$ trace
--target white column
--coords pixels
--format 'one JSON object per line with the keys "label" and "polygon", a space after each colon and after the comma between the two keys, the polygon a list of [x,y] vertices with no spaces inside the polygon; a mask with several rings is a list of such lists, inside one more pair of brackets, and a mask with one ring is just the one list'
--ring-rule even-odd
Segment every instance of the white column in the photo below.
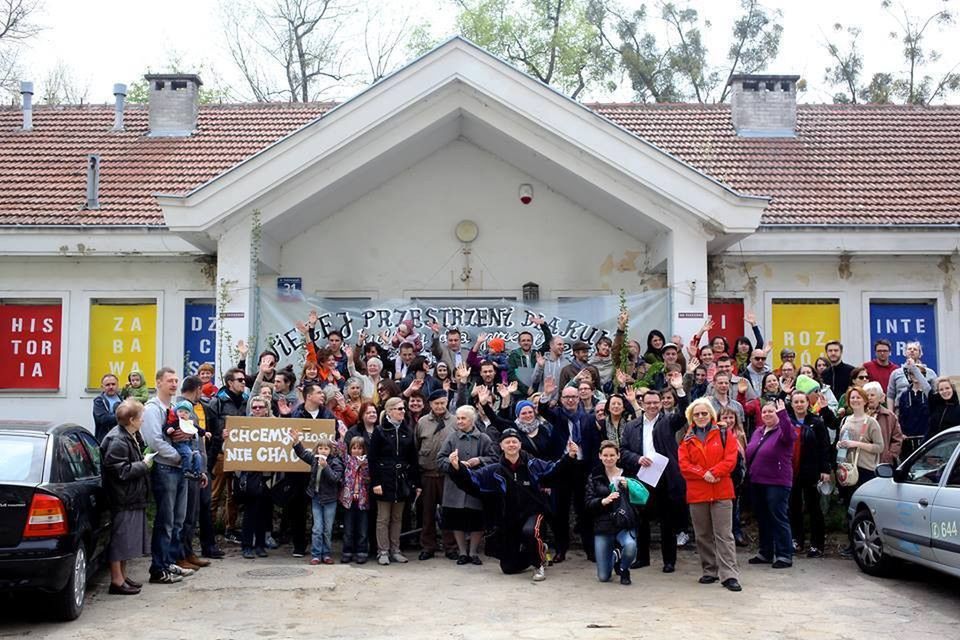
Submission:
{"label": "white column", "polygon": [[675,226],[664,239],[666,243],[665,251],[668,285],[670,289],[670,306],[672,333],[681,335],[686,342],[702,327],[707,315],[708,292],[707,249],[709,236],[697,227]]}
{"label": "white column", "polygon": [[248,345],[252,342],[254,302],[253,289],[255,276],[251,253],[252,226],[250,218],[246,217],[234,223],[218,240],[217,257],[217,291],[216,308],[218,316],[217,335],[217,375],[221,376],[226,370],[235,365],[234,348],[238,340],[244,340]]}

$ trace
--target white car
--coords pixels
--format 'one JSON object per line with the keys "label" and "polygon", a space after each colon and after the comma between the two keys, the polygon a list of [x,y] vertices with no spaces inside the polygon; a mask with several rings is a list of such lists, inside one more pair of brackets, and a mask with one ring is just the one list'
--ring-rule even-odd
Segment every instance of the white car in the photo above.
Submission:
{"label": "white car", "polygon": [[850,534],[854,549],[854,558],[861,570],[868,574],[878,576],[889,574],[896,559],[906,560],[960,577],[960,465],[960,425],[942,432],[924,444],[895,469],[890,463],[877,466],[877,477],[858,488],[852,498],[849,510],[851,521]]}

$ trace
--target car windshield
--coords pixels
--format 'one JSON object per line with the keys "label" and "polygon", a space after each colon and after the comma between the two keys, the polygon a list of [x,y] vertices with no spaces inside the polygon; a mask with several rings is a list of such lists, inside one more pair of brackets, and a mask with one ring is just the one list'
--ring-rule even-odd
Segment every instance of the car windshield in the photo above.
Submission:
{"label": "car windshield", "polygon": [[23,483],[39,483],[42,476],[44,454],[46,442],[46,438],[5,434],[0,434],[0,483],[10,482]]}

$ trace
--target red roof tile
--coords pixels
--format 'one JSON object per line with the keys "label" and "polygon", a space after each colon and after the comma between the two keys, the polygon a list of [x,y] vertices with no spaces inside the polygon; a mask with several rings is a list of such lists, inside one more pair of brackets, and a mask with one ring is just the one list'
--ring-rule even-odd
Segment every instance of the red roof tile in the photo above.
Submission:
{"label": "red roof tile", "polygon": [[960,107],[917,107],[866,105],[798,105],[797,137],[773,139],[739,138],[733,129],[729,105],[666,105],[624,104],[588,106],[611,120],[742,193],[772,197],[762,219],[764,225],[823,224],[852,225],[935,225],[960,224],[960,114]]}
{"label": "red roof tile", "polygon": [[[184,193],[200,185],[330,110],[331,104],[272,104],[258,105],[205,106],[200,109],[197,133],[189,138],[148,138],[148,113],[145,107],[129,105],[125,111],[125,131],[113,132],[114,107],[93,106],[34,109],[32,132],[20,131],[22,112],[12,109],[0,110],[0,225],[163,225],[163,217],[155,193]],[[86,197],[86,154],[101,154],[100,210],[83,210]]]}
{"label": "red roof tile", "polygon": [[[742,193],[772,197],[763,224],[914,225],[960,225],[960,107],[848,106],[798,106],[797,137],[786,139],[739,138],[733,131],[728,105],[596,104],[589,108]],[[153,194],[188,192],[330,110],[330,104],[255,104],[202,106],[197,133],[189,138],[148,138],[146,107],[127,106],[124,132],[112,132],[113,110],[111,106],[35,107],[33,132],[20,132],[21,114],[17,109],[0,109],[0,225],[162,225],[164,218]],[[100,211],[85,211],[85,155],[91,153],[101,154]]]}

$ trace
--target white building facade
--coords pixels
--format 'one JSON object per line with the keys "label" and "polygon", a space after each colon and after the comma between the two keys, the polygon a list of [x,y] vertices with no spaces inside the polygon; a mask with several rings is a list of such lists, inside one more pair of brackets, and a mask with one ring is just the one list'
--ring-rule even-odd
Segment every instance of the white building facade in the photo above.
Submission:
{"label": "white building facade", "polygon": [[[407,298],[523,298],[523,284],[536,282],[542,299],[578,298],[666,288],[672,326],[658,328],[689,338],[711,312],[725,336],[744,335],[743,312],[752,309],[775,350],[792,345],[807,360],[820,354],[824,340],[840,338],[849,363],[869,360],[875,336],[921,339],[941,372],[960,372],[960,233],[953,217],[932,206],[934,222],[771,224],[766,220],[780,195],[735,187],[601,113],[570,100],[465,41],[455,38],[343,104],[308,115],[270,142],[253,143],[241,132],[225,142],[204,138],[204,110],[181,109],[185,133],[166,121],[166,133],[141,131],[135,144],[152,145],[142,161],[143,176],[104,151],[98,174],[101,208],[56,204],[61,194],[51,187],[47,219],[29,213],[43,193],[24,204],[14,190],[0,190],[0,319],[8,324],[1,336],[5,371],[0,378],[0,410],[4,417],[64,419],[88,425],[98,377],[122,360],[121,379],[134,364],[148,374],[162,364],[178,368],[197,354],[184,354],[192,334],[204,334],[201,359],[218,362],[218,372],[231,364],[228,346],[239,337],[255,336],[256,288],[276,288],[278,278],[299,278],[304,292],[317,297],[368,300]],[[120,216],[125,191],[107,189],[122,171],[151,188],[156,217]],[[251,150],[209,176],[192,168],[193,145]],[[794,136],[788,123],[765,117],[744,120],[738,135],[760,139]],[[29,136],[43,137],[44,113],[36,112],[34,131],[0,131],[0,136],[29,147]],[[150,167],[171,161],[157,149],[176,149],[176,165],[163,180],[152,180]],[[26,325],[59,307],[58,331]],[[165,77],[152,77],[151,110],[162,104]],[[465,219],[476,223],[475,239],[464,242],[456,230]],[[948,191],[960,194],[957,168],[945,168]],[[67,191],[89,187],[81,165]],[[129,144],[119,137],[98,139],[105,150]],[[15,160],[0,161],[0,175],[15,176]],[[30,387],[37,362],[42,363],[42,388]],[[69,128],[49,135],[69,141]],[[79,150],[79,158],[102,149]]]}

